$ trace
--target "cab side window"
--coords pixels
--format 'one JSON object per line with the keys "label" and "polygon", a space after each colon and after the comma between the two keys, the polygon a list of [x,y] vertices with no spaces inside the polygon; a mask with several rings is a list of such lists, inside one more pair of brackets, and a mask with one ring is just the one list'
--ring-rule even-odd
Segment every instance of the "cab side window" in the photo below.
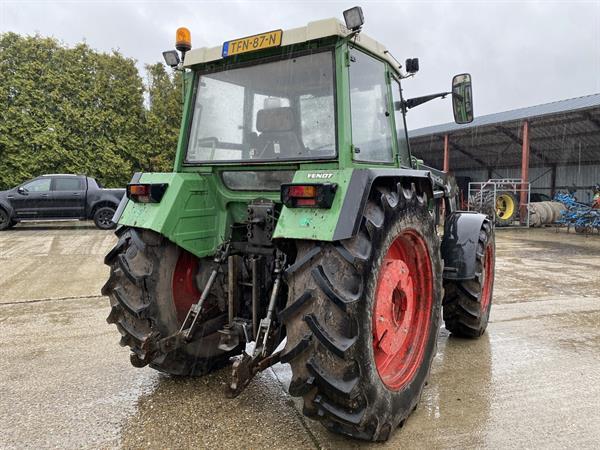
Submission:
{"label": "cab side window", "polygon": [[47,177],[45,178],[41,178],[30,182],[22,186],[26,191],[31,192],[46,192],[50,191],[51,178]]}
{"label": "cab side window", "polygon": [[392,135],[389,106],[387,94],[388,90],[386,80],[385,64],[357,50],[351,50],[351,60],[349,72],[352,134],[352,140],[354,148],[354,159],[359,161],[376,162],[393,162]]}
{"label": "cab side window", "polygon": [[82,184],[82,180],[79,178],[70,177],[68,178],[55,178],[54,181],[53,191],[79,191],[83,190]]}

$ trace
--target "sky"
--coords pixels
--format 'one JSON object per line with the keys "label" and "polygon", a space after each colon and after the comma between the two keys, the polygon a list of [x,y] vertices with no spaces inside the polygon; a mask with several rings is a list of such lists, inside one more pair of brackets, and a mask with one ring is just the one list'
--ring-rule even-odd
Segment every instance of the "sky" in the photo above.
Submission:
{"label": "sky", "polygon": [[[416,56],[420,61],[420,71],[403,85],[405,98],[449,90],[453,74],[468,72],[472,74],[475,115],[482,115],[600,92],[600,1],[366,1],[282,1],[28,1],[0,0],[0,33],[9,31],[30,35],[53,36],[70,46],[83,40],[96,50],[105,51],[117,50],[137,60],[139,67],[162,60],[161,51],[173,48],[176,27],[184,26],[190,29],[194,47],[217,46],[228,40],[279,28],[286,29],[305,25],[309,21],[332,17],[343,19],[342,10],[358,5],[362,7],[365,18],[364,32],[384,44],[399,61]],[[410,111],[407,119],[409,130],[452,121],[451,105],[448,98],[430,102]]]}

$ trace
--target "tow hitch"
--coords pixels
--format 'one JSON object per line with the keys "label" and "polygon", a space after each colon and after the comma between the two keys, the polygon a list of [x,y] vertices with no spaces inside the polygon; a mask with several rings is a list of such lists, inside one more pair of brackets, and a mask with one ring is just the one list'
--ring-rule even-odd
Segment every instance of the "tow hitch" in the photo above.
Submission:
{"label": "tow hitch", "polygon": [[260,322],[256,336],[254,349],[251,355],[244,351],[242,356],[237,358],[233,365],[231,382],[225,389],[226,396],[230,398],[235,398],[245,389],[255,375],[259,372],[275,364],[280,361],[281,351],[272,354],[274,343],[274,333],[272,328],[273,316],[282,280],[282,274],[286,262],[285,255],[277,250],[275,261],[275,266],[274,271],[275,277],[266,316]]}

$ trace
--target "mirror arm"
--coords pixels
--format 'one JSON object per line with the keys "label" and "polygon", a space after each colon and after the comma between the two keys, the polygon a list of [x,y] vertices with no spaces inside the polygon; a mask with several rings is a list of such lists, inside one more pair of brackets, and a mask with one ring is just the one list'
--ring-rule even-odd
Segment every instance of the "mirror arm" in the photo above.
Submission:
{"label": "mirror arm", "polygon": [[452,92],[445,92],[441,93],[433,94],[430,95],[412,98],[403,101],[401,107],[405,110],[410,109],[432,100],[438,98],[444,98],[448,95],[452,95]]}

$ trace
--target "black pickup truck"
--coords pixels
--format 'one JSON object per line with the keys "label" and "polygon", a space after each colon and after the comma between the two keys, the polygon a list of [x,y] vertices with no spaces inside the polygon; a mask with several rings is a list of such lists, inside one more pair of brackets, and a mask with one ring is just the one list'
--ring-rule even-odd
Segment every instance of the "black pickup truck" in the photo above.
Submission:
{"label": "black pickup truck", "polygon": [[112,229],[115,225],[112,221],[113,215],[125,193],[125,189],[104,189],[92,178],[81,175],[53,174],[37,177],[7,191],[0,191],[0,230],[4,230],[20,222],[30,220],[93,220],[96,226],[101,229]]}

